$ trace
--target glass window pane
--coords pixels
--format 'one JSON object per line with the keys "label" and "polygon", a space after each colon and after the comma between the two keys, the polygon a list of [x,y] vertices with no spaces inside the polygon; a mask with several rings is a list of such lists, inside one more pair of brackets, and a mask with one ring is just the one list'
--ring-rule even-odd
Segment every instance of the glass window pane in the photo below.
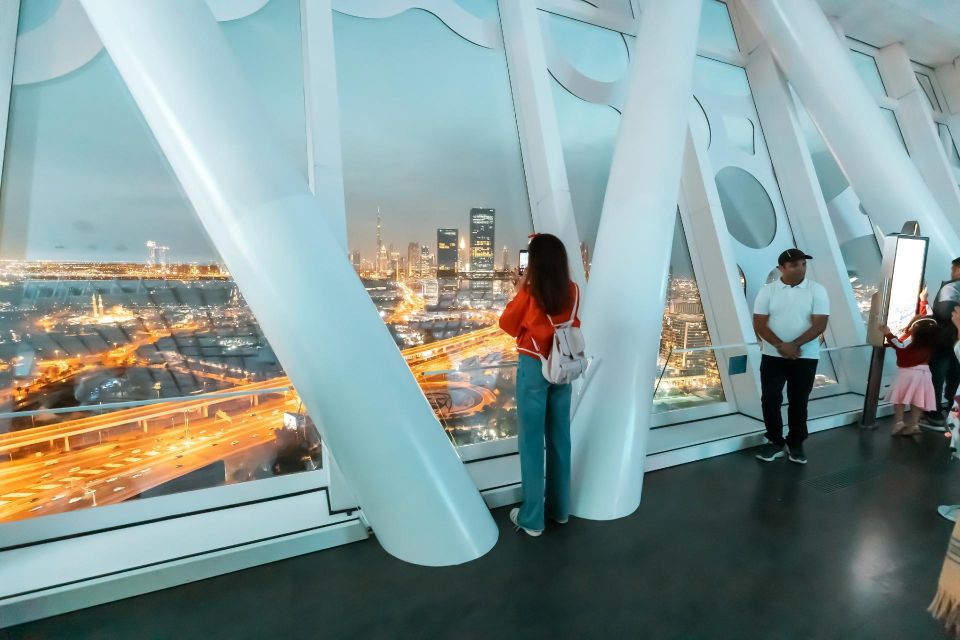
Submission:
{"label": "glass window pane", "polygon": [[884,119],[894,133],[896,137],[901,143],[905,151],[909,154],[905,141],[893,110],[885,108],[881,108],[880,110]]}
{"label": "glass window pane", "polygon": [[[320,468],[322,464],[318,432],[304,416],[297,418],[298,400],[259,325],[207,236],[110,58],[105,52],[63,77],[13,86],[0,214],[0,522]],[[306,150],[298,4],[273,1],[253,15],[221,24],[222,34],[260,97],[278,144],[297,162],[304,163]],[[29,16],[27,29],[49,20],[49,11]],[[115,407],[120,402],[140,405]]]}
{"label": "glass window pane", "polygon": [[[334,23],[350,257],[451,440],[458,446],[517,435],[514,392],[516,353],[513,340],[496,328],[498,315],[514,292],[507,271],[516,264],[532,227],[504,50],[483,48],[461,37],[433,15],[420,9],[381,19],[363,19],[335,12]],[[471,0],[475,14],[482,9],[496,18],[496,0]]]}
{"label": "glass window pane", "polygon": [[933,111],[938,112],[942,111],[941,107],[932,83],[930,77],[922,73],[916,72],[916,76],[921,87]]}
{"label": "glass window pane", "polygon": [[958,154],[957,146],[949,128],[942,123],[938,123],[938,130],[942,144],[946,153],[951,166],[960,169],[960,154]]}
{"label": "glass window pane", "polygon": [[658,381],[655,387],[654,413],[695,407],[725,400],[714,350],[708,348],[712,344],[694,271],[681,220],[677,215],[658,362]]}
{"label": "glass window pane", "polygon": [[718,0],[708,0],[703,2],[699,35],[699,45],[706,48],[738,52],[738,46],[727,4]]}
{"label": "glass window pane", "polygon": [[697,56],[694,68],[694,81],[695,91],[706,91],[728,96],[752,98],[752,96],[746,74],[743,68],[725,63],[701,56]]}
{"label": "glass window pane", "polygon": [[887,95],[883,82],[876,64],[875,60],[872,56],[856,51],[850,50],[849,54],[856,70],[865,84],[869,92],[876,98],[886,97]]}

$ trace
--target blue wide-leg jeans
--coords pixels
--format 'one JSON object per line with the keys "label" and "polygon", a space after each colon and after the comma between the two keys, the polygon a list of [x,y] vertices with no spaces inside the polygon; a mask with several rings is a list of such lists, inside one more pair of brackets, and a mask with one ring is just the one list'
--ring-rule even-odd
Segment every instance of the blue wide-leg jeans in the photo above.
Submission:
{"label": "blue wide-leg jeans", "polygon": [[522,502],[517,521],[523,527],[534,530],[543,530],[545,514],[555,520],[564,521],[568,518],[569,508],[571,452],[570,429],[571,385],[552,385],[542,376],[541,360],[521,354],[518,363],[516,394],[519,423],[518,446],[521,466]]}

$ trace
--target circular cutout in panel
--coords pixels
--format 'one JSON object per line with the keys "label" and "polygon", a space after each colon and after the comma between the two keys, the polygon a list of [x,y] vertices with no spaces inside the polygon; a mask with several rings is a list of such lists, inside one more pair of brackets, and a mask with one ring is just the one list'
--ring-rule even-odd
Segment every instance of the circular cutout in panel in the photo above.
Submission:
{"label": "circular cutout in panel", "polygon": [[727,228],[731,235],[745,246],[758,249],[766,247],[774,240],[777,227],[776,212],[769,196],[759,181],[748,172],[738,167],[725,167],[718,172],[715,179]]}
{"label": "circular cutout in panel", "polygon": [[739,279],[745,298],[747,294],[747,283],[745,275],[742,268],[741,268],[738,263],[737,267],[739,276]]}
{"label": "circular cutout in panel", "polygon": [[781,277],[781,273],[778,267],[772,270],[768,276],[766,280],[766,284],[772,283]]}

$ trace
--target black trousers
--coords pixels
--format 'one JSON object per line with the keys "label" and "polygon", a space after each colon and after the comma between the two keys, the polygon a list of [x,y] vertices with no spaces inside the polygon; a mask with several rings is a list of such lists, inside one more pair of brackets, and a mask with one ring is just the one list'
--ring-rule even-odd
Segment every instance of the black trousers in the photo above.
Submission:
{"label": "black trousers", "polygon": [[[934,354],[931,360],[930,365],[935,395],[939,408],[949,410],[960,386],[960,363],[951,347]],[[944,406],[944,396],[947,400]]]}
{"label": "black trousers", "polygon": [[[771,443],[779,445],[800,445],[807,437],[808,400],[815,383],[818,360],[812,359],[798,359],[792,360],[763,354],[760,367],[762,412],[766,429],[766,437]],[[785,440],[783,434],[782,404],[784,384],[787,390],[789,431]]]}

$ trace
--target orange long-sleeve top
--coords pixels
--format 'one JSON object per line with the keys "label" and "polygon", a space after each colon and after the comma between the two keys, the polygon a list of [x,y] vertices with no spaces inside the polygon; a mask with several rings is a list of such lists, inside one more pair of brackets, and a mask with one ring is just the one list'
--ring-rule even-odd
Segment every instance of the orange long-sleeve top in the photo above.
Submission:
{"label": "orange long-sleeve top", "polygon": [[[567,322],[574,310],[574,300],[580,298],[576,283],[571,282],[570,303],[562,312],[548,317],[526,287],[521,287],[515,297],[508,303],[499,320],[500,328],[517,339],[518,351],[523,355],[538,358],[538,352],[534,342],[540,347],[540,353],[547,358],[552,348],[554,330],[551,320],[556,324]],[[580,320],[578,314],[574,319],[574,326],[580,327]]]}

